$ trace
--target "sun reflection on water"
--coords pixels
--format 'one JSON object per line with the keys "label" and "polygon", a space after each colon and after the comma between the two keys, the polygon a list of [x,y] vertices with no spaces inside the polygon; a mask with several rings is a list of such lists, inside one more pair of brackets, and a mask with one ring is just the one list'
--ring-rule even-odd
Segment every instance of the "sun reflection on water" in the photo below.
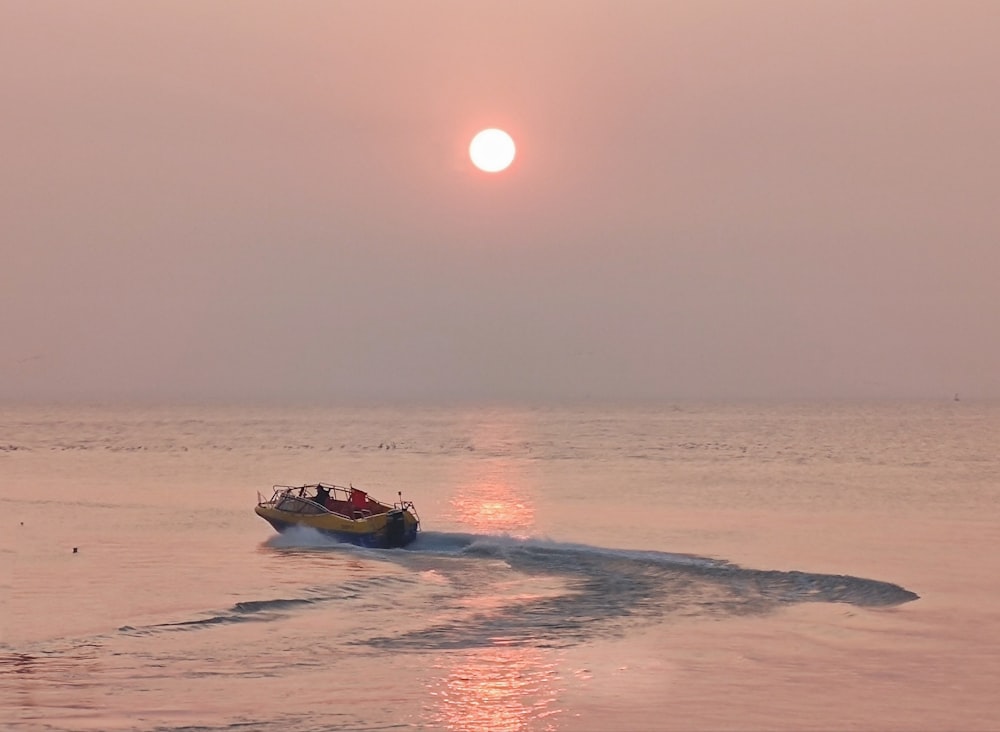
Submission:
{"label": "sun reflection on water", "polygon": [[461,522],[479,533],[528,533],[533,526],[535,521],[535,505],[529,488],[525,487],[510,468],[501,464],[494,464],[488,471],[459,484],[451,500],[452,510]]}
{"label": "sun reflection on water", "polygon": [[525,647],[497,646],[451,656],[454,663],[438,665],[443,674],[431,676],[429,691],[432,703],[428,711],[432,723],[452,732],[543,732],[556,729],[556,719],[562,711],[555,705],[561,689],[561,680],[555,663],[540,650]]}
{"label": "sun reflection on water", "polygon": [[466,527],[479,533],[490,534],[504,533],[526,535],[531,533],[536,521],[535,493],[538,489],[536,482],[526,474],[517,455],[531,451],[525,446],[532,437],[532,424],[505,414],[499,414],[477,423],[472,433],[472,443],[490,454],[489,458],[482,456],[472,461],[462,462],[454,481],[454,492],[450,500],[453,516]]}

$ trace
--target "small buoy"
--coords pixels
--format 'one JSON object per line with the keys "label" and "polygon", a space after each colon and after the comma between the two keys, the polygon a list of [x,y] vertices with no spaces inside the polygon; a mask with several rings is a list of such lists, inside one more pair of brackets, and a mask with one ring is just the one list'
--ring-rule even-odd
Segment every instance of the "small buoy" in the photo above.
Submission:
{"label": "small buoy", "polygon": [[73,548],[73,553],[78,553],[78,548],[76,547]]}

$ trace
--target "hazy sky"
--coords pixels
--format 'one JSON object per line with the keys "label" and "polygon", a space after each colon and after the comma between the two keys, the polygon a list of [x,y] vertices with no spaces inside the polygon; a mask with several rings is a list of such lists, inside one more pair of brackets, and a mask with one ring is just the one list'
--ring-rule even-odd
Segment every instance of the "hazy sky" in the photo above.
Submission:
{"label": "hazy sky", "polygon": [[[0,398],[283,399],[503,399],[890,396],[1000,396],[1000,1],[906,0],[404,1],[0,1]],[[513,168],[493,176],[473,169],[465,151],[474,132],[489,125],[506,128],[519,146]]]}

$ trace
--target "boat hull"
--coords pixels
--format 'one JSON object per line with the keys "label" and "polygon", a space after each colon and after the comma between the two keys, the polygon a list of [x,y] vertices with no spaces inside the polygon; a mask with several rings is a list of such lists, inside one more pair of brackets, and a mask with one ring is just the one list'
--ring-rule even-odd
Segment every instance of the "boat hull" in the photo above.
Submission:
{"label": "boat hull", "polygon": [[283,533],[295,527],[304,527],[311,528],[338,541],[371,548],[396,548],[405,546],[415,541],[420,523],[409,511],[393,511],[364,518],[352,520],[335,514],[324,514],[306,515],[284,511],[268,506],[258,505],[254,511],[277,531]]}

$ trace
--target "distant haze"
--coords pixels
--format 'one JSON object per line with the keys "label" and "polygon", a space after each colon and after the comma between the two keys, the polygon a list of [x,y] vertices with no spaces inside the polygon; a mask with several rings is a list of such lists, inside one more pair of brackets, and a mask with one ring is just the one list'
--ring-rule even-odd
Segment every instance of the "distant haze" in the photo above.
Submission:
{"label": "distant haze", "polygon": [[[0,1],[0,399],[501,399],[961,396],[1000,397],[1000,3],[825,0],[564,2],[283,2]],[[474,169],[465,152],[473,133],[493,125],[509,131],[519,155],[506,172],[490,176]]]}

